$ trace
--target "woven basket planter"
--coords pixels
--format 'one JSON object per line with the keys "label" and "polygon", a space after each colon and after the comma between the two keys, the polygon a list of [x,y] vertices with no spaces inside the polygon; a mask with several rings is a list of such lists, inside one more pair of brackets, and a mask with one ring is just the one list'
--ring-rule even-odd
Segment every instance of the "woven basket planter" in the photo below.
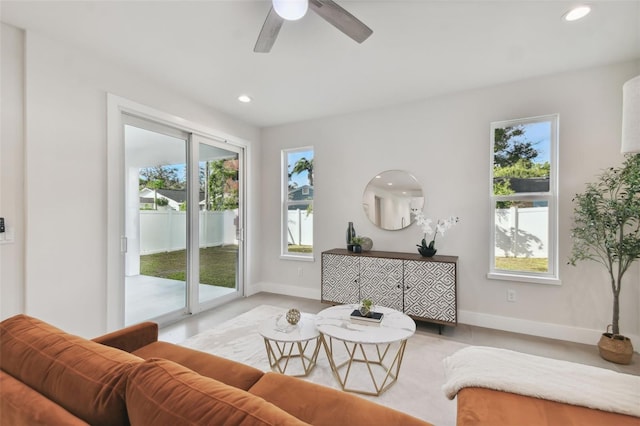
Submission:
{"label": "woven basket planter", "polygon": [[598,343],[598,347],[600,355],[603,359],[620,364],[630,364],[633,354],[633,347],[630,339],[622,335],[618,335],[607,332],[608,333],[603,333]]}

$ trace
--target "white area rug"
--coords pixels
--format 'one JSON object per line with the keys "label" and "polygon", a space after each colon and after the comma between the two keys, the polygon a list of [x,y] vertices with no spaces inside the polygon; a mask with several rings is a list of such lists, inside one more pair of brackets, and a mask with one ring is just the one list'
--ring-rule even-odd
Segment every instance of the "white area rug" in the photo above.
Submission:
{"label": "white area rug", "polygon": [[[467,345],[460,343],[422,335],[414,335],[408,341],[398,381],[379,397],[361,395],[362,397],[409,414],[439,426],[454,426],[456,417],[456,402],[448,399],[442,389],[445,379],[442,360]],[[285,313],[287,309],[273,306],[262,305],[231,320],[224,322],[212,329],[194,336],[181,344],[184,346],[207,352],[250,365],[265,371],[270,371],[263,338],[258,334],[258,328],[263,319]],[[316,367],[305,380],[339,389],[340,385],[332,374],[324,349],[321,348]],[[349,374],[355,378],[359,373],[355,371]]]}

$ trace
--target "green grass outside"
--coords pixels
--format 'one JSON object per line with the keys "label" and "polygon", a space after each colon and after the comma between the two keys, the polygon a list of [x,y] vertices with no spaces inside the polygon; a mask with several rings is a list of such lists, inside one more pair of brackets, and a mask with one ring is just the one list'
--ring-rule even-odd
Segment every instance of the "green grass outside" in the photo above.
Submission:
{"label": "green grass outside", "polygon": [[313,246],[309,245],[294,245],[290,244],[289,246],[288,244],[288,252],[293,253],[312,253],[313,249]]}
{"label": "green grass outside", "polygon": [[[238,246],[232,246],[214,247],[204,248],[200,249],[200,283],[230,288],[235,288],[236,284],[236,263]],[[141,274],[144,275],[177,280],[186,281],[186,250],[175,251],[141,256],[140,259]]]}
{"label": "green grass outside", "polygon": [[[235,288],[236,278],[236,263],[238,246],[225,246],[223,247],[212,247],[200,249],[200,283],[230,288]],[[155,277],[186,281],[186,250],[175,251],[141,256],[141,274]],[[496,269],[512,271],[539,272],[548,272],[548,258],[529,258],[495,257]],[[288,252],[312,253],[312,246],[289,245]]]}
{"label": "green grass outside", "polygon": [[525,258],[503,257],[495,257],[495,265],[496,269],[512,271],[537,272],[548,272],[548,258]]}

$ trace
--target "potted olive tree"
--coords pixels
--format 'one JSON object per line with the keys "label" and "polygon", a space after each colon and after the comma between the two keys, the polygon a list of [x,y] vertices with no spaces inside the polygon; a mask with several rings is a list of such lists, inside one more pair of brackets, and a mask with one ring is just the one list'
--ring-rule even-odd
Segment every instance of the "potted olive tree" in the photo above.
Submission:
{"label": "potted olive tree", "polygon": [[570,264],[575,265],[578,261],[591,260],[600,263],[607,269],[613,296],[613,311],[611,331],[604,332],[598,344],[601,357],[610,361],[622,364],[630,364],[633,353],[631,340],[619,333],[619,298],[623,276],[633,262],[640,257],[640,154],[627,155],[622,166],[604,171],[596,182],[587,184],[585,192],[575,195],[574,222],[571,230],[573,242]]}

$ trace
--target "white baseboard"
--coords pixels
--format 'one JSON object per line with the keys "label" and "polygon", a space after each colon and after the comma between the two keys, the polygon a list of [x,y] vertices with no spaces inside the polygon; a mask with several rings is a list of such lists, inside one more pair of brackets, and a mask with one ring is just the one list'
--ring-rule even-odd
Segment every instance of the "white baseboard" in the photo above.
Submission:
{"label": "white baseboard", "polygon": [[[596,345],[604,330],[597,330],[528,320],[462,310],[458,312],[458,323],[493,329],[548,338],[585,344]],[[247,296],[262,292],[266,292],[304,298],[316,300],[321,300],[320,289],[293,286],[270,282],[258,282],[246,290]],[[634,342],[640,343],[640,336],[624,334]],[[639,347],[634,349],[638,351]]]}
{"label": "white baseboard", "polygon": [[253,285],[245,291],[248,296],[261,292],[266,292],[291,296],[317,300],[321,300],[321,294],[320,289],[287,285],[278,283],[264,282],[260,282]]}
{"label": "white baseboard", "polygon": [[[547,323],[481,313],[460,310],[458,313],[458,322],[464,324],[530,335],[573,342],[593,345],[597,344],[600,337],[604,330],[597,330],[563,325]],[[640,337],[633,335],[625,334],[634,342],[640,342]]]}

